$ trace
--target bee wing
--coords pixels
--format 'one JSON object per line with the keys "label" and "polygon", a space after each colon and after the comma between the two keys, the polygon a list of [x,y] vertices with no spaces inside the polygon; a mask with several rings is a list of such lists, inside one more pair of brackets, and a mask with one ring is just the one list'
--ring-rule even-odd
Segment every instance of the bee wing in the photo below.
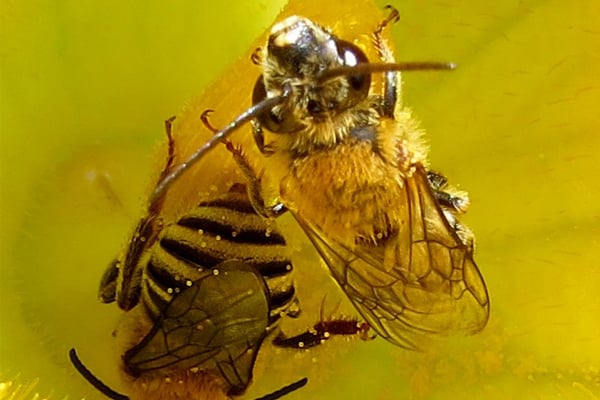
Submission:
{"label": "bee wing", "polygon": [[252,267],[240,261],[227,261],[212,269],[212,273],[196,281],[189,287],[173,298],[151,330],[139,343],[124,354],[124,362],[129,371],[135,376],[145,372],[156,370],[167,371],[172,368],[182,370],[202,365],[203,369],[217,369],[233,388],[243,390],[251,380],[252,369],[258,349],[267,332],[269,309],[267,289],[262,276]]}
{"label": "bee wing", "polygon": [[419,166],[413,175],[404,181],[405,201],[399,206],[401,232],[378,242],[377,245],[357,244],[351,248],[337,241],[308,221],[296,218],[330,268],[333,276],[361,314],[377,333],[396,345],[411,349],[424,349],[434,337],[455,333],[474,333],[485,327],[489,312],[489,302],[486,286],[473,258],[472,247],[464,244],[450,225],[432,194],[424,168]]}

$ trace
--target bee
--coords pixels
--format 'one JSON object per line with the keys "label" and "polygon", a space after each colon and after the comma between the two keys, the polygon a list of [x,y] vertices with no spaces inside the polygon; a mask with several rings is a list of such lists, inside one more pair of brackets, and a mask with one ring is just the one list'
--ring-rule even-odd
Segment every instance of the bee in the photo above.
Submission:
{"label": "bee", "polygon": [[[250,198],[257,211],[264,216],[276,217],[284,210],[289,210],[317,249],[336,281],[362,316],[375,332],[390,342],[406,349],[423,350],[449,334],[473,334],[483,329],[489,317],[489,298],[484,280],[474,260],[474,236],[458,219],[467,210],[469,203],[467,195],[448,186],[446,177],[430,169],[422,130],[408,108],[402,106],[400,70],[452,70],[455,64],[435,62],[397,63],[384,36],[385,27],[398,19],[398,12],[390,8],[390,15],[375,28],[367,43],[358,40],[346,41],[306,17],[291,16],[274,25],[265,46],[260,50],[262,74],[258,77],[252,93],[253,104],[160,181],[153,196],[159,196],[194,163],[244,124],[251,122],[253,137],[267,167],[265,176],[258,175],[239,148],[234,156],[248,180]],[[379,62],[370,62],[364,51],[375,48]],[[380,84],[372,78],[375,73],[383,73]],[[277,193],[274,201],[263,193]]]}
{"label": "bee", "polygon": [[[148,207],[148,214],[139,223],[123,257],[110,264],[101,280],[99,298],[104,303],[116,302],[125,313],[123,325],[117,335],[126,343],[121,365],[132,399],[170,399],[191,398],[226,399],[244,392],[251,380],[253,368],[261,343],[275,331],[282,316],[297,309],[295,291],[291,276],[292,266],[283,236],[279,230],[256,213],[248,198],[245,184],[234,183],[226,193],[211,196],[199,202],[197,206],[171,223],[164,223],[159,216],[163,198],[153,200]],[[72,350],[70,357],[77,370],[91,383],[110,398],[124,400],[128,397],[115,392],[93,376]],[[171,120],[167,121],[169,152],[161,177],[171,168],[175,152],[170,127]],[[278,398],[306,384],[307,380],[303,379],[264,398]]]}

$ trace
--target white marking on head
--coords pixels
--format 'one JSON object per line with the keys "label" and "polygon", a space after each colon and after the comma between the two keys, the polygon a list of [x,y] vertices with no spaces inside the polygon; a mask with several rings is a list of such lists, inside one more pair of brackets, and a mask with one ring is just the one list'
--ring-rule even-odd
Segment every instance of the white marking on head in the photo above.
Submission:
{"label": "white marking on head", "polygon": [[305,18],[297,16],[290,16],[281,22],[274,25],[271,30],[272,44],[277,47],[284,47],[296,43],[302,37],[303,33],[312,23]]}

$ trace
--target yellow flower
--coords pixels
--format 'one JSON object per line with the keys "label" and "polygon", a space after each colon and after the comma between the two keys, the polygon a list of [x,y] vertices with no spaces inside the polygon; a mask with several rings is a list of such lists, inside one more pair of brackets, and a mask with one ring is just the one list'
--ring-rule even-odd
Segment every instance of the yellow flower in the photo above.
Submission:
{"label": "yellow flower", "polygon": [[[594,398],[600,391],[600,295],[600,184],[600,116],[600,2],[583,0],[568,4],[558,1],[432,2],[396,1],[402,20],[392,27],[398,60],[455,61],[460,67],[452,73],[405,73],[403,101],[423,123],[431,148],[430,163],[471,195],[471,206],[466,221],[477,237],[476,258],[491,294],[491,324],[480,335],[455,341],[435,354],[409,353],[379,339],[371,342],[330,340],[313,353],[275,353],[257,364],[256,384],[249,389],[248,398],[262,394],[302,376],[309,376],[309,384],[297,398],[408,399]],[[29,3],[4,1],[0,9],[1,92],[0,97],[0,383],[0,400],[21,384],[32,390],[16,398],[29,399],[36,391],[52,398],[101,398],[69,366],[66,350],[77,345],[82,358],[101,378],[120,390],[113,356],[109,356],[112,331],[120,312],[95,300],[97,285],[104,266],[117,254],[133,222],[138,218],[154,164],[155,143],[163,140],[162,121],[176,113],[250,46],[254,38],[272,23],[280,7],[271,1],[268,8],[251,1],[219,2],[96,2],[51,3],[38,0]],[[292,0],[294,11],[318,19],[318,13],[331,16],[342,1]],[[309,257],[308,242],[299,236],[291,241]],[[286,370],[284,379],[268,371],[269,362]],[[312,255],[313,269],[325,270]],[[333,285],[314,296],[337,291]]]}

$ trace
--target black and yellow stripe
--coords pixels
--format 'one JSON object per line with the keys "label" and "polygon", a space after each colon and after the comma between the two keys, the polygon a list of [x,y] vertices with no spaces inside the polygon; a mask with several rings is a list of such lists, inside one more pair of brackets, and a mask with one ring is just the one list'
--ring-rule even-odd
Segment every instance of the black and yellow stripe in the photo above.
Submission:
{"label": "black and yellow stripe", "polygon": [[175,295],[207,274],[212,273],[210,269],[225,261],[232,260],[240,260],[256,268],[263,277],[268,288],[270,308],[270,324],[275,323],[283,312],[290,306],[295,297],[295,291],[291,277],[292,265],[283,235],[255,212],[247,197],[245,190],[232,190],[224,195],[202,202],[193,210],[174,223],[165,227],[152,247],[143,272],[141,287],[141,301],[151,320],[156,320]]}

